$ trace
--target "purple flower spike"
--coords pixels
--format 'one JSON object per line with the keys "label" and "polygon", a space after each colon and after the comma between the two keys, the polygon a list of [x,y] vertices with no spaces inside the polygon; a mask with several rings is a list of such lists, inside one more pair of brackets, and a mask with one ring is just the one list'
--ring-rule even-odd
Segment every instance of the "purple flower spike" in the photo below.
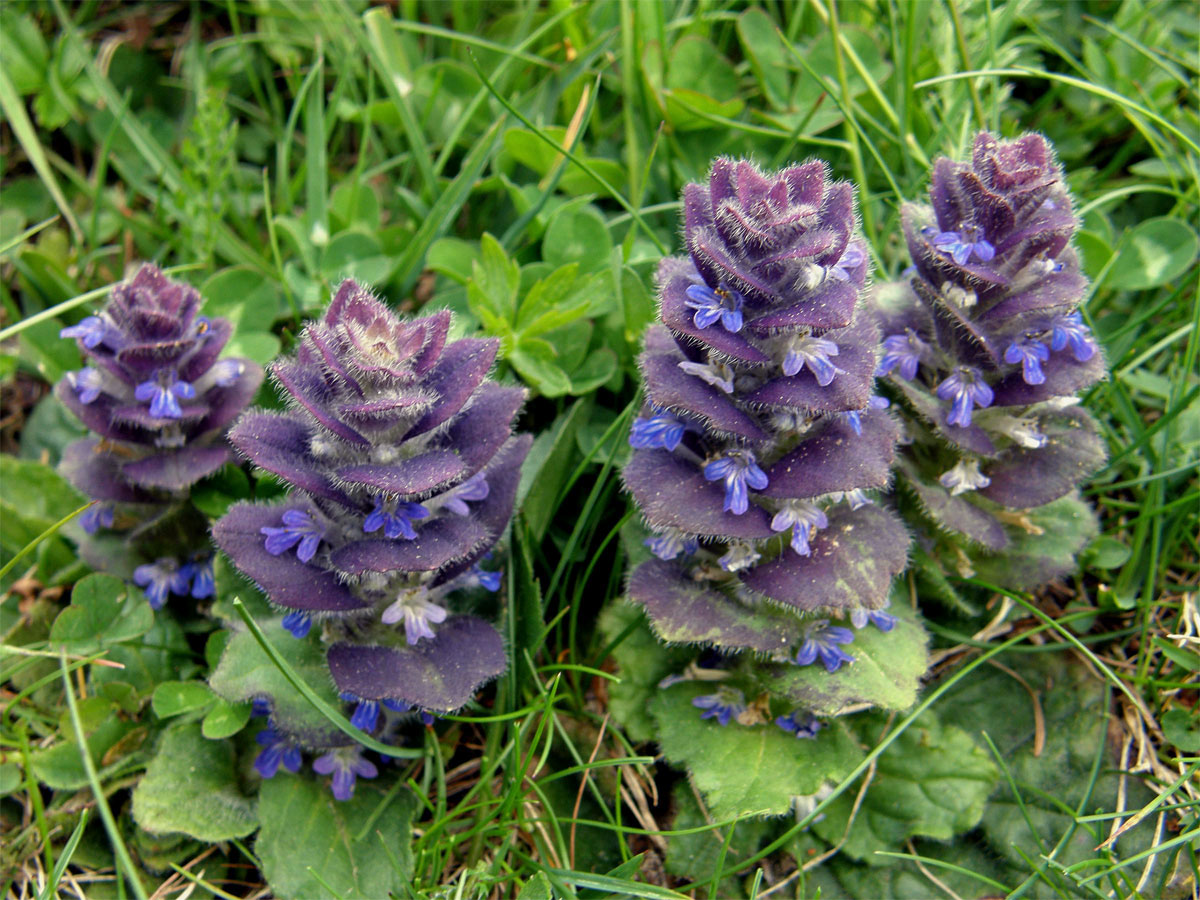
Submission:
{"label": "purple flower spike", "polygon": [[973,254],[981,262],[991,261],[995,255],[994,246],[981,236],[978,228],[973,225],[964,225],[961,232],[943,232],[935,235],[932,242],[936,249],[952,257],[958,265],[965,265]]}
{"label": "purple flower spike", "polygon": [[752,450],[730,450],[721,458],[708,462],[704,467],[704,477],[709,481],[723,480],[725,484],[724,510],[739,515],[746,513],[749,506],[748,497],[748,487],[757,490],[765,489],[768,485],[767,474],[758,466]]}
{"label": "purple flower spike", "polygon": [[89,534],[96,534],[101,528],[110,529],[114,523],[114,510],[111,505],[97,502],[82,514],[79,519],[81,527]]}
{"label": "purple flower spike", "polygon": [[258,733],[255,737],[256,742],[263,747],[255,759],[254,768],[263,779],[271,779],[281,766],[293,774],[299,771],[302,763],[302,756],[299,748],[273,728],[269,726]]}
{"label": "purple flower spike", "polygon": [[90,367],[86,367],[76,372],[71,372],[66,375],[71,388],[75,391],[80,403],[85,405],[93,403],[101,395],[104,384],[103,378],[97,369]]}
{"label": "purple flower spike", "polygon": [[305,638],[311,629],[312,623],[312,619],[310,615],[304,612],[294,611],[283,617],[281,624],[283,628],[290,632],[295,638],[300,639]]}
{"label": "purple flower spike", "polygon": [[1050,349],[1033,336],[1027,334],[1020,342],[1015,341],[1009,344],[1004,356],[1005,361],[1011,364],[1020,362],[1022,366],[1022,375],[1026,384],[1039,385],[1045,383],[1046,377],[1041,367],[1041,363],[1047,361],[1050,356]]}
{"label": "purple flower spike", "polygon": [[786,716],[780,716],[775,719],[775,724],[784,731],[792,734],[799,739],[815,739],[820,730],[824,727],[822,723],[809,713],[801,710],[796,710]]}
{"label": "purple flower spike", "polygon": [[807,334],[802,334],[791,337],[782,365],[782,372],[788,376],[797,375],[806,364],[820,386],[825,387],[831,384],[836,374],[845,373],[830,361],[830,357],[837,356],[839,352],[837,344],[832,341]]}
{"label": "purple flower spike", "polygon": [[376,766],[362,757],[361,749],[357,745],[330,751],[319,757],[312,764],[313,770],[320,774],[332,776],[332,793],[338,801],[349,801],[353,796],[357,777],[368,779],[376,778],[379,772]]}
{"label": "purple flower spike", "polygon": [[289,509],[284,511],[282,517],[283,527],[267,526],[260,528],[260,533],[266,536],[265,548],[270,555],[279,556],[297,544],[297,558],[306,563],[312,560],[325,533],[324,527],[315,522],[307,511]]}
{"label": "purple flower spike", "polygon": [[894,370],[905,380],[910,381],[914,379],[927,346],[914,331],[909,330],[904,334],[896,334],[885,337],[883,344],[884,352],[875,375],[881,377],[885,376]]}
{"label": "purple flower spike", "polygon": [[947,419],[948,424],[964,427],[971,425],[973,407],[985,408],[991,405],[994,398],[993,390],[982,380],[982,372],[977,368],[961,366],[937,386],[937,396],[944,400],[951,400],[952,409]]}
{"label": "purple flower spike", "polygon": [[829,620],[818,620],[807,627],[800,649],[795,658],[796,664],[803,666],[811,664],[819,659],[829,673],[835,672],[843,663],[852,663],[855,658],[841,650],[839,645],[850,644],[854,638],[853,632],[843,627],[829,625]]}
{"label": "purple flower spike", "polygon": [[685,292],[687,298],[686,305],[696,310],[694,317],[695,326],[700,329],[707,328],[719,320],[726,331],[733,333],[739,332],[743,326],[743,317],[742,308],[745,300],[740,293],[722,283],[715,290],[705,284],[690,285]]}
{"label": "purple flower spike", "polygon": [[85,348],[92,349],[100,345],[108,334],[109,328],[101,317],[93,315],[85,318],[75,325],[61,329],[59,335],[63,338],[74,338],[79,340]]}
{"label": "purple flower spike", "polygon": [[193,399],[196,395],[193,386],[186,382],[173,379],[166,384],[152,380],[143,382],[137,386],[134,395],[139,402],[149,402],[149,412],[152,417],[163,419],[169,418],[176,419],[182,418],[184,412],[177,399]]}
{"label": "purple flower spike", "polygon": [[808,502],[796,500],[788,500],[772,519],[771,530],[781,532],[792,529],[791,547],[798,555],[807,556],[811,555],[810,540],[817,531],[828,527],[829,523],[824,511]]}
{"label": "purple flower spike", "polygon": [[873,624],[882,632],[890,632],[897,623],[896,617],[882,610],[869,610],[861,608],[854,610],[851,614],[851,622],[855,629],[861,630],[869,624]]}
{"label": "purple flower spike", "polygon": [[704,711],[701,715],[701,719],[716,718],[720,726],[726,726],[734,719],[746,711],[745,695],[739,690],[727,688],[723,688],[714,694],[696,696],[692,701],[693,706]]}
{"label": "purple flower spike", "polygon": [[651,449],[660,448],[673,452],[681,441],[687,426],[680,418],[656,406],[651,417],[638,417],[631,428],[629,442],[632,447],[639,449]]}
{"label": "purple flower spike", "polygon": [[189,582],[176,560],[168,558],[159,558],[155,563],[138,566],[133,572],[133,579],[136,584],[143,588],[152,608],[158,610],[163,606],[171,593],[186,597],[189,591]]}
{"label": "purple flower spike", "polygon": [[1051,322],[1051,349],[1058,353],[1069,345],[1076,360],[1083,363],[1089,360],[1096,354],[1096,347],[1090,337],[1090,328],[1083,322],[1081,313],[1077,311],[1068,315],[1060,316]]}
{"label": "purple flower spike", "polygon": [[429,511],[419,503],[399,502],[391,498],[386,499],[381,496],[376,496],[374,510],[364,519],[363,528],[364,533],[371,533],[383,529],[386,538],[394,540],[402,537],[407,540],[415,540],[417,535],[412,526],[412,520],[429,517]]}
{"label": "purple flower spike", "polygon": [[489,488],[484,474],[481,472],[476,474],[459,486],[451,491],[449,497],[443,504],[444,508],[460,516],[466,516],[470,514],[470,509],[467,505],[467,501],[474,502],[482,501],[489,496]]}

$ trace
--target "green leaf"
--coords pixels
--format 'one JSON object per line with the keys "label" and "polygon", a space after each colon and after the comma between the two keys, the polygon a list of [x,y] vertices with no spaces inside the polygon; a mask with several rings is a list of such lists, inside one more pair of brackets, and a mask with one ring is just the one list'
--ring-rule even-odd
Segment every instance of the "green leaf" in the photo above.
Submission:
{"label": "green leaf", "polygon": [[6,7],[0,13],[0,58],[4,59],[6,69],[16,91],[24,96],[35,93],[44,83],[49,64],[49,49],[37,25],[28,15],[16,13],[12,7]]}
{"label": "green leaf", "polygon": [[543,259],[555,267],[574,262],[578,263],[582,272],[597,271],[607,266],[613,244],[606,224],[600,213],[592,205],[577,205],[574,201],[560,208],[549,221],[542,245]]}
{"label": "green leaf", "polygon": [[1094,568],[1111,569],[1119,567],[1130,558],[1132,551],[1130,547],[1118,539],[1107,535],[1099,535],[1088,545],[1085,556],[1086,565]]}
{"label": "green leaf", "polygon": [[471,280],[474,264],[480,260],[480,249],[475,243],[452,237],[447,237],[436,240],[430,248],[426,264],[431,269],[463,285]]}
{"label": "green leaf", "polygon": [[52,643],[74,654],[88,654],[106,646],[131,640],[145,634],[154,624],[154,612],[140,592],[131,592],[125,582],[107,574],[91,574],[80,580],[73,588],[70,605],[59,614],[52,627],[50,637]]}
{"label": "green leaf", "polygon": [[37,462],[19,460],[9,454],[0,456],[0,518],[5,524],[0,533],[0,562],[5,561],[54,524],[87,502],[85,498],[53,470]]}
{"label": "green leaf", "polygon": [[468,298],[471,311],[482,319],[485,312],[510,323],[515,318],[517,291],[520,280],[519,265],[509,259],[502,246],[491,234],[485,233],[481,240],[481,249],[479,259],[472,262],[472,278],[468,286]]}
{"label": "green leaf", "polygon": [[544,872],[538,871],[523,885],[517,896],[517,900],[554,900],[550,881]]}
{"label": "green leaf", "polygon": [[351,229],[335,235],[324,249],[319,264],[321,274],[336,283],[347,277],[372,285],[386,283],[392,272],[392,262],[385,256],[378,238],[374,235],[358,229]]}
{"label": "green leaf", "polygon": [[690,648],[669,648],[660,643],[651,630],[641,609],[623,598],[606,605],[599,618],[599,626],[607,644],[618,641],[611,651],[620,681],[608,685],[608,709],[633,741],[646,741],[655,738],[655,723],[648,710],[649,703],[658,691],[658,684],[666,677],[682,668],[696,653]]}
{"label": "green leaf", "polygon": [[1099,527],[1094,510],[1076,492],[1028,512],[1027,517],[1037,533],[1016,527],[1008,528],[1010,544],[1003,552],[995,555],[973,554],[971,560],[979,578],[1017,590],[1032,590],[1059,576],[1072,572],[1076,566],[1075,555],[1098,533]]}
{"label": "green leaf", "polygon": [[263,782],[258,809],[262,827],[254,849],[272,891],[283,900],[329,898],[376,898],[405,895],[412,866],[410,842],[414,800],[404,788],[385,794],[383,789],[370,781],[358,780],[353,798],[342,803],[334,799],[326,785],[309,778],[280,776]]}
{"label": "green leaf", "polygon": [[257,826],[254,804],[237,787],[232,746],[228,742],[205,740],[197,723],[183,723],[170,728],[164,733],[156,754],[133,793],[132,813],[139,826],[152,833],[181,833],[209,843],[249,835]]}
{"label": "green leaf", "polygon": [[1125,290],[1142,290],[1167,284],[1182,275],[1195,261],[1200,243],[1195,231],[1182,221],[1168,217],[1160,217],[1142,222],[1124,235],[1117,248],[1116,258],[1109,275],[1107,286]]}
{"label": "green leaf", "polygon": [[541,541],[561,502],[560,492],[570,473],[570,464],[576,452],[576,434],[581,425],[589,419],[591,402],[576,402],[549,428],[536,438],[524,464],[517,496],[517,507],[522,511],[536,541]]}
{"label": "green leaf", "polygon": [[920,680],[927,667],[927,635],[917,614],[904,603],[897,603],[889,610],[897,619],[896,626],[887,634],[872,626],[856,631],[854,641],[844,648],[856,661],[831,673],[818,664],[788,667],[779,671],[756,669],[767,675],[763,680],[764,687],[822,716],[838,714],[847,707],[865,702],[888,709],[905,710],[915,702]]}
{"label": "green leaf", "polygon": [[[71,737],[45,749],[34,751],[31,755],[30,760],[34,775],[47,786],[56,790],[76,790],[88,784],[89,779],[81,757],[81,747],[75,742],[73,729],[65,729],[63,733]],[[134,728],[133,723],[122,719],[114,706],[104,698],[98,698],[107,704],[108,716],[85,735],[86,742],[93,759],[99,761],[119,741]]]}
{"label": "green leaf", "polygon": [[93,667],[90,680],[99,685],[116,682],[132,686],[142,697],[149,696],[158,684],[176,678],[188,678],[198,670],[193,657],[193,653],[179,624],[171,616],[163,615],[154,618],[152,626],[140,639],[108,647],[105,655],[107,659],[121,664],[125,668]]}
{"label": "green leaf", "polygon": [[[878,759],[876,772],[841,852],[870,864],[887,865],[890,861],[874,855],[875,850],[889,848],[899,849],[905,839],[919,835],[945,841],[976,826],[983,814],[986,799],[997,783],[999,772],[986,751],[963,730],[942,723],[929,711],[912,724]],[[844,834],[855,800],[855,791],[846,791],[832,802],[824,819],[814,824],[815,831],[827,841],[836,842]],[[875,740],[887,722],[877,714],[856,718],[855,723],[864,740]]]}
{"label": "green leaf", "polygon": [[685,682],[658,692],[649,704],[650,712],[657,722],[660,748],[670,762],[688,767],[694,784],[704,795],[713,816],[718,819],[747,815],[783,815],[790,810],[794,797],[812,795],[827,782],[840,780],[862,759],[862,751],[842,720],[832,720],[813,740],[799,739],[770,723],[746,727],[735,723],[723,727],[713,719],[704,720],[692,703],[694,697],[713,691],[712,684]]}
{"label": "green leaf", "polygon": [[235,332],[268,332],[280,311],[280,293],[277,285],[260,272],[247,266],[233,266],[216,273],[203,282],[199,289],[204,299],[204,313],[210,316],[221,316],[230,320],[235,327]]}
{"label": "green leaf", "polygon": [[[287,680],[248,631],[240,631],[231,638],[209,683],[214,692],[230,702],[238,703],[251,701],[257,697],[269,698],[272,704],[272,718],[278,728],[289,734],[308,738],[313,742],[330,732],[332,727]],[[315,638],[297,639],[282,627],[280,617],[257,620],[265,635],[297,673],[320,697],[337,709],[340,703],[330,677],[324,649]]]}
{"label": "green leaf", "polygon": [[513,367],[529,385],[546,397],[556,397],[569,393],[571,389],[571,381],[556,361],[553,347],[546,342],[536,338],[523,340],[516,350],[511,353],[509,361]]}
{"label": "green leaf", "polygon": [[787,57],[777,28],[768,15],[760,8],[752,8],[742,13],[737,20],[738,35],[754,74],[759,83],[768,102],[779,111],[787,108],[790,91],[790,81]]}
{"label": "green leaf", "polygon": [[1200,715],[1194,710],[1190,711],[1180,708],[1175,708],[1167,711],[1162,717],[1161,722],[1164,735],[1169,743],[1175,746],[1177,750],[1185,752],[1192,752],[1200,750]]}
{"label": "green leaf", "polygon": [[23,782],[23,778],[20,766],[14,762],[5,762],[0,764],[0,796],[5,796],[15,791],[20,788]]}
{"label": "green leaf", "polygon": [[212,740],[218,740],[232,736],[242,730],[250,720],[252,709],[252,703],[231,703],[219,697],[214,706],[205,716],[202,722],[202,732],[205,737]]}
{"label": "green leaf", "polygon": [[[727,870],[757,851],[772,830],[769,822],[762,820],[746,820],[732,826],[712,828],[690,834],[670,836],[664,865],[668,872],[689,881],[709,883],[720,867]],[[704,827],[712,824],[701,808],[691,785],[681,781],[672,791],[672,805],[676,813],[670,829],[679,831]],[[721,880],[718,897],[744,896],[736,877],[731,876]],[[734,834],[728,835],[731,827]]]}
{"label": "green leaf", "polygon": [[206,708],[212,704],[216,698],[208,687],[200,682],[167,681],[157,686],[152,694],[152,708],[158,718],[163,719]]}

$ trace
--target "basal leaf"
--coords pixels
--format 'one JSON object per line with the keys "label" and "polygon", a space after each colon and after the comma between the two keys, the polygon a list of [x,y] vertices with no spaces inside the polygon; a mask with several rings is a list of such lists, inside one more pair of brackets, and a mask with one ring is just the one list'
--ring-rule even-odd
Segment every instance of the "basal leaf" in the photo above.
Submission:
{"label": "basal leaf", "polygon": [[1028,528],[1012,527],[1008,529],[1010,544],[1004,552],[997,554],[972,556],[972,563],[979,578],[1018,590],[1031,590],[1076,568],[1075,557],[1099,531],[1095,511],[1075,492],[1054,502],[1027,512]]}
{"label": "basal leaf", "polygon": [[59,614],[52,627],[50,637],[52,642],[75,654],[88,654],[102,647],[131,640],[145,634],[154,623],[154,613],[139,590],[134,592],[120,579],[104,574],[91,574],[80,580],[73,588],[70,605]]}

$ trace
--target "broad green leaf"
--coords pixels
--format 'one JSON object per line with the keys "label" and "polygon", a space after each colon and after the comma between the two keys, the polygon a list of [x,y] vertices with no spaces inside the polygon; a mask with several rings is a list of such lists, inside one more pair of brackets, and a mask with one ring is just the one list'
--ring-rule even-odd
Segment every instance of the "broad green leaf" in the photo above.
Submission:
{"label": "broad green leaf", "polygon": [[572,203],[561,207],[550,220],[542,244],[543,259],[552,265],[560,266],[577,261],[582,272],[597,271],[607,266],[612,248],[612,240],[605,222],[600,213],[590,205],[576,205]]}
{"label": "broad green leaf", "polygon": [[739,38],[747,58],[768,102],[779,111],[787,108],[790,91],[790,80],[788,59],[776,26],[764,11],[756,7],[743,12],[738,18],[737,27]]}
{"label": "broad green leaf", "polygon": [[472,262],[472,278],[468,286],[468,298],[472,312],[482,319],[485,311],[495,317],[510,322],[514,320],[520,276],[519,267],[516,262],[509,259],[502,246],[491,234],[485,233],[482,238],[479,259]]}
{"label": "broad green leaf", "polygon": [[167,681],[157,686],[152,696],[152,708],[158,718],[163,719],[206,708],[216,700],[210,688],[200,682]]}
{"label": "broad green leaf", "polygon": [[156,754],[133,793],[132,814],[141,828],[153,833],[181,833],[209,843],[249,835],[258,826],[253,801],[238,790],[232,746],[228,742],[212,741],[205,739],[198,723],[182,723],[167,730],[163,735]]}
{"label": "broad green leaf", "polygon": [[436,240],[430,248],[426,263],[429,268],[463,285],[467,284],[471,279],[474,265],[480,258],[480,250],[477,244],[457,238],[447,237]]}
{"label": "broad green leaf", "polygon": [[5,762],[0,764],[0,796],[8,795],[18,789],[23,784],[23,777],[20,766],[14,762]]}
{"label": "broad green leaf", "polygon": [[1018,590],[1032,590],[1059,576],[1072,572],[1076,567],[1075,556],[1099,531],[1095,511],[1076,493],[1026,513],[1032,530],[1018,527],[1007,528],[1011,543],[1004,552],[993,555],[972,555],[971,561],[979,578]]}
{"label": "broad green leaf", "polygon": [[714,123],[694,114],[693,110],[728,118],[736,116],[744,106],[744,101],[737,97],[738,81],[736,72],[728,60],[705,38],[694,34],[679,40],[672,49],[669,61],[664,95],[667,118],[677,130],[714,128]]}
{"label": "broad green leaf", "polygon": [[146,633],[154,624],[154,613],[140,591],[130,589],[126,583],[110,575],[102,574],[91,574],[80,580],[72,589],[71,604],[59,614],[51,629],[51,642],[75,654],[88,654],[108,645],[129,641]]}
{"label": "broad green leaf", "polygon": [[608,382],[615,374],[619,364],[615,353],[607,347],[601,347],[592,351],[580,366],[570,372],[571,393],[577,396],[592,392]]}
{"label": "broad green leaf", "polygon": [[366,181],[350,178],[340,184],[333,190],[330,198],[329,211],[340,220],[344,226],[359,224],[369,229],[378,229],[380,222],[380,212],[379,201],[372,186]]}
{"label": "broad green leaf", "polygon": [[[820,888],[822,900],[911,900],[915,898],[950,897],[931,882],[926,872],[931,873],[956,896],[963,898],[999,897],[1009,892],[991,882],[1014,885],[1025,873],[1007,868],[977,844],[961,839],[949,844],[917,838],[914,843],[916,854],[965,869],[961,871],[925,862],[925,873],[913,862],[891,858],[879,858],[880,865],[857,863],[839,855],[818,870],[805,885],[811,893]],[[909,853],[907,846],[894,852]]]}
{"label": "broad green leaf", "polygon": [[321,274],[336,285],[346,278],[353,278],[367,285],[375,285],[385,283],[393,272],[392,261],[387,258],[377,237],[363,230],[359,227],[336,234],[323,249],[319,265]]}
{"label": "broad green leaf", "polygon": [[1189,711],[1182,708],[1174,708],[1166,712],[1162,717],[1161,724],[1164,735],[1169,743],[1173,745],[1177,750],[1188,753],[1200,751],[1200,715],[1195,710]]}
{"label": "broad green leaf", "polygon": [[260,272],[247,266],[234,266],[222,270],[211,276],[200,285],[199,289],[204,299],[204,312],[210,316],[221,316],[230,320],[235,326],[235,332],[264,332],[269,330],[279,313],[280,293],[278,286]]}
{"label": "broad green leaf", "polygon": [[[272,717],[277,727],[288,733],[315,739],[331,731],[328,721],[295,690],[248,631],[240,631],[231,638],[218,666],[210,678],[210,686],[218,695],[231,702],[246,702],[258,697],[268,698],[272,705]],[[293,668],[318,695],[336,708],[340,705],[330,677],[324,649],[313,635],[305,639],[297,639],[282,627],[280,617],[257,620],[264,634]]]}
{"label": "broad green leaf", "polygon": [[358,779],[353,798],[343,802],[335,800],[323,780],[280,774],[262,784],[258,811],[262,827],[254,848],[272,892],[282,900],[316,900],[333,896],[341,898],[376,898],[405,895],[412,866],[410,843],[414,800],[405,788],[389,793],[370,781]]}
{"label": "broad green leaf", "polygon": [[515,900],[554,900],[551,883],[544,872],[538,871],[523,885]]}
{"label": "broad green leaf", "polygon": [[20,458],[27,460],[44,461],[53,467],[57,465],[66,446],[88,435],[88,431],[53,393],[47,393],[37,404],[22,426],[21,433]]}
{"label": "broad green leaf", "polygon": [[[713,828],[689,834],[668,837],[667,853],[664,864],[668,872],[691,882],[710,883],[719,866],[726,870],[734,868],[738,862],[750,856],[759,849],[772,830],[770,824],[764,820],[746,820],[732,826]],[[711,825],[711,820],[700,807],[691,784],[680,781],[671,793],[675,816],[671,826],[672,830],[687,830]],[[729,898],[744,896],[738,877],[731,876],[722,880],[719,888],[720,896]],[[731,827],[734,834],[728,835]]]}
{"label": "broad green leaf", "polygon": [[0,530],[0,559],[6,561],[8,557],[22,549],[45,530],[84,504],[86,499],[53,470],[37,462],[19,460],[6,454],[0,457],[0,517],[5,525]]}
{"label": "broad green leaf", "polygon": [[587,301],[571,297],[570,292],[576,281],[579,267],[577,263],[569,263],[554,270],[550,275],[535,282],[522,298],[515,322],[515,331],[524,336],[537,336],[573,321],[586,313],[588,305]]}
{"label": "broad green leaf", "polygon": [[217,740],[229,737],[242,730],[251,719],[252,703],[231,703],[219,697],[217,701],[205,716],[202,722],[202,734],[208,739]]}
{"label": "broad green leaf", "polygon": [[917,614],[904,604],[894,604],[890,611],[897,619],[896,626],[887,634],[872,625],[855,632],[854,642],[842,648],[855,658],[854,662],[829,673],[819,663],[807,666],[789,666],[763,681],[764,687],[819,715],[836,715],[846,708],[864,702],[888,709],[905,710],[915,702],[921,677],[927,668],[927,635]]}
{"label": "broad green leaf", "polygon": [[842,720],[833,720],[812,739],[798,739],[771,723],[745,727],[735,723],[723,727],[713,719],[700,719],[700,711],[691,704],[694,697],[713,691],[713,685],[689,681],[659,691],[648,706],[657,724],[660,748],[669,761],[687,768],[715,818],[722,819],[734,816],[776,816],[788,813],[794,798],[814,794],[827,782],[841,780],[862,759],[862,750]]}
{"label": "broad green leaf", "polygon": [[1088,566],[1105,569],[1113,569],[1121,566],[1130,558],[1132,551],[1130,547],[1118,539],[1107,535],[1100,535],[1090,542],[1085,553],[1085,561]]}
{"label": "broad green leaf", "polygon": [[571,391],[571,381],[556,361],[553,349],[547,342],[535,338],[523,340],[509,357],[509,361],[524,380],[544,396],[549,397],[563,396]]}
{"label": "broad green leaf", "polygon": [[0,11],[0,54],[15,90],[22,96],[33,94],[44,84],[49,63],[49,49],[39,28],[29,15],[16,12],[12,6]]}
{"label": "broad green leaf", "polygon": [[[908,837],[923,836],[945,841],[976,826],[983,813],[986,799],[997,783],[1000,774],[985,749],[961,729],[943,724],[929,711],[914,723],[879,757],[875,774],[842,850],[847,856],[878,865],[889,865],[889,860],[873,855],[877,849],[899,849]],[[844,834],[855,799],[855,791],[847,791],[833,801],[822,820],[813,825],[818,835],[834,843]],[[887,722],[878,714],[854,720],[864,740],[875,740]]]}
{"label": "broad green leaf", "polygon": [[648,710],[649,701],[658,691],[658,685],[664,678],[683,667],[696,653],[690,648],[668,647],[659,642],[651,630],[642,611],[627,600],[619,599],[606,605],[599,618],[599,626],[607,647],[616,640],[611,652],[620,681],[608,685],[608,709],[633,741],[652,740],[655,736],[655,723]]}
{"label": "broad green leaf", "polygon": [[1142,222],[1124,235],[1118,246],[1116,258],[1107,282],[1108,287],[1126,290],[1139,290],[1161,286],[1181,276],[1195,262],[1200,242],[1195,231],[1184,222],[1170,217],[1161,217]]}
{"label": "broad green leaf", "polygon": [[[57,790],[76,790],[88,784],[88,777],[80,755],[81,749],[74,739],[75,733],[73,727],[61,732],[69,737],[48,748],[32,752],[30,760],[35,777],[50,788]],[[108,705],[108,716],[97,726],[89,731],[85,728],[85,739],[94,761],[99,763],[112,747],[134,728],[133,723],[122,719],[113,705],[104,700]]]}
{"label": "broad green leaf", "polygon": [[93,667],[90,677],[93,683],[100,685],[116,682],[131,686],[143,697],[149,697],[158,684],[176,678],[189,678],[199,670],[194,655],[180,626],[170,615],[155,616],[149,630],[138,639],[107,647],[105,658],[121,664],[125,668]]}

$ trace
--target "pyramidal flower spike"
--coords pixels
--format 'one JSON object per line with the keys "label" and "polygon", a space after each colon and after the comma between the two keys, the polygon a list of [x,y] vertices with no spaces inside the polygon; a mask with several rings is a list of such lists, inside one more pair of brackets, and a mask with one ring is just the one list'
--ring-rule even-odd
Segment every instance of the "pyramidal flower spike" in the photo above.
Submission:
{"label": "pyramidal flower spike", "polygon": [[[962,561],[961,548],[1000,554],[1012,544],[1014,512],[1035,509],[1072,494],[1080,481],[1102,464],[1106,453],[1094,419],[1072,402],[1076,394],[1104,376],[1104,359],[1078,309],[1087,285],[1071,242],[1077,223],[1063,176],[1048,140],[1035,133],[1004,141],[985,131],[975,136],[969,163],[940,158],[934,166],[928,204],[905,204],[901,217],[913,267],[909,279],[876,290],[884,333],[879,373],[902,402],[913,444],[900,465],[924,522],[932,521],[931,541],[958,544],[952,554]],[[1010,585],[1032,588],[1071,567],[1066,558],[1011,572]]]}
{"label": "pyramidal flower spike", "polygon": [[[462,611],[461,590],[500,588],[500,572],[479,570],[511,518],[521,465],[532,439],[512,434],[512,424],[526,396],[521,388],[501,386],[486,379],[497,351],[497,341],[466,338],[448,343],[449,312],[409,321],[398,317],[360,285],[349,279],[340,286],[323,319],[305,327],[294,354],[273,364],[270,372],[289,408],[284,412],[253,410],[242,416],[230,433],[231,442],[251,463],[281,478],[290,487],[285,499],[268,504],[236,503],[213,528],[214,541],[284,614],[283,626],[297,638],[323,642],[330,675],[339,692],[354,699],[353,714],[360,726],[374,725],[383,708],[449,712],[464,706],[481,685],[503,673],[507,660],[500,634],[485,620]],[[372,775],[358,753],[342,749],[323,754],[313,768],[332,777],[336,797],[349,797],[355,778]],[[288,722],[274,716],[271,726],[293,740],[298,736]]]}
{"label": "pyramidal flower spike", "polygon": [[[192,485],[234,459],[224,431],[250,402],[264,378],[261,367],[247,359],[219,357],[233,330],[227,319],[200,316],[201,296],[194,288],[167,278],[156,266],[146,264],[129,280],[115,287],[102,311],[60,331],[62,338],[75,340],[87,363],[81,370],[67,374],[55,387],[56,396],[95,434],[67,446],[59,469],[77,489],[99,502],[79,520],[87,533],[114,528],[117,508],[133,512],[121,521],[146,520],[175,508]],[[158,558],[138,569],[148,598],[157,609],[173,593],[201,598],[212,595],[209,557],[186,564],[161,555],[161,545],[149,554]],[[171,551],[187,557],[202,547],[171,547]],[[173,574],[165,579],[148,573],[170,568]],[[97,556],[86,545],[80,549],[87,557]]]}
{"label": "pyramidal flower spike", "polygon": [[[797,672],[819,658],[829,679],[854,664],[853,631],[832,621],[884,609],[891,580],[905,565],[909,535],[896,515],[864,494],[888,487],[899,431],[885,400],[872,394],[881,336],[873,315],[859,302],[868,277],[867,245],[859,232],[852,186],[831,180],[826,165],[818,160],[766,174],[747,161],[717,159],[705,184],[689,184],[683,192],[685,256],[664,259],[657,272],[661,322],[650,327],[639,362],[647,402],[629,437],[633,451],[623,478],[652,534],[647,543],[653,556],[630,574],[629,595],[645,612],[657,636],[669,643],[694,643],[717,649],[731,660],[728,685],[691,701],[706,718],[767,726],[772,720],[758,704],[750,709],[743,698],[775,693],[772,672]],[[779,699],[775,715],[791,714],[796,703]]]}

